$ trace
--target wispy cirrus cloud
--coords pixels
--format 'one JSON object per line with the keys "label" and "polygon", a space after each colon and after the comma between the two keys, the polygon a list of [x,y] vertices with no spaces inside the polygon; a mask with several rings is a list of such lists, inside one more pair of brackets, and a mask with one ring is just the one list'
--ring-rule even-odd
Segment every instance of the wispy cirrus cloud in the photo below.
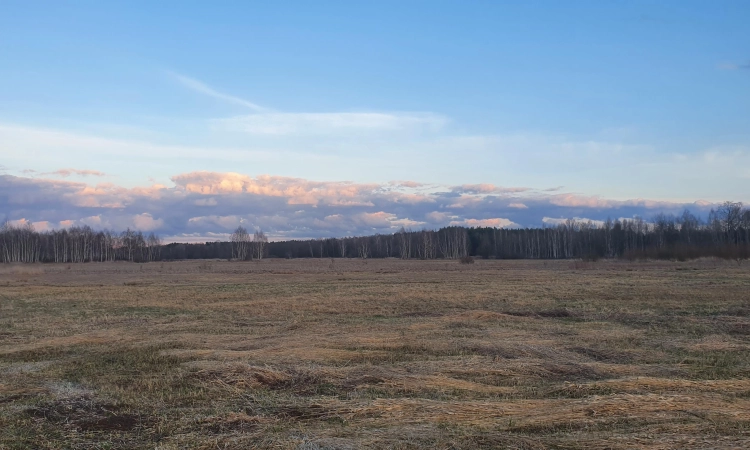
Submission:
{"label": "wispy cirrus cloud", "polygon": [[49,175],[62,177],[64,178],[72,176],[70,175],[75,175],[84,177],[89,176],[103,177],[107,175],[106,173],[99,171],[95,170],[83,169],[65,168],[54,171],[41,173],[41,175]]}
{"label": "wispy cirrus cloud", "polygon": [[224,93],[196,79],[173,72],[168,73],[183,86],[194,91],[229,103],[246,107],[256,112],[250,114],[210,120],[212,128],[219,131],[230,131],[261,135],[283,135],[306,134],[325,135],[336,133],[379,131],[397,132],[413,129],[421,129],[438,130],[449,121],[445,116],[427,112],[378,112],[366,111],[340,112],[289,112],[275,111],[238,97]]}
{"label": "wispy cirrus cloud", "polygon": [[238,97],[221,92],[198,80],[187,76],[172,72],[167,73],[185,87],[199,93],[236,105],[243,106],[258,112],[263,112],[270,110],[257,104]]}

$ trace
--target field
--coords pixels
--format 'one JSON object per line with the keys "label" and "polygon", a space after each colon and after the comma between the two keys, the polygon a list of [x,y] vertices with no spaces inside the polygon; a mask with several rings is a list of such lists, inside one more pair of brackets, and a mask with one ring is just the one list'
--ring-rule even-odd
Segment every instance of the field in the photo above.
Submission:
{"label": "field", "polygon": [[709,260],[682,263],[538,261],[478,261],[472,265],[447,261],[351,260],[268,260],[240,263],[213,261],[138,264],[25,265],[0,267],[0,448],[298,449],[649,448],[750,448],[750,264]]}

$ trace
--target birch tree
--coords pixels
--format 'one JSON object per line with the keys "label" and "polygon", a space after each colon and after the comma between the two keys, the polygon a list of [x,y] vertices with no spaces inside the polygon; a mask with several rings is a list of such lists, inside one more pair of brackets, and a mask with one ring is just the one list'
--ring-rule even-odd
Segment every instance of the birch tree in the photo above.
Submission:
{"label": "birch tree", "polygon": [[238,226],[231,235],[232,253],[232,259],[236,259],[242,261],[247,259],[250,245],[250,235],[244,227]]}

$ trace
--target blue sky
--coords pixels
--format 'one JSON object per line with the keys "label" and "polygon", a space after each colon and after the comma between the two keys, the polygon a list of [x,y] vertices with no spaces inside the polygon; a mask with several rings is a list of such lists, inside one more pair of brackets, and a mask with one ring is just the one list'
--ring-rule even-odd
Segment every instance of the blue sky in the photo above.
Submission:
{"label": "blue sky", "polygon": [[[524,187],[525,203],[541,202],[524,214],[494,206],[462,214],[444,204],[433,211],[390,209],[378,203],[362,211],[328,211],[330,216],[385,213],[393,221],[408,220],[415,226],[436,226],[453,221],[505,219],[517,225],[538,225],[543,218],[649,215],[661,208],[677,209],[686,204],[750,199],[750,9],[747,1],[697,2],[688,1],[472,2],[62,2],[4,1],[0,18],[0,165],[5,178],[0,203],[8,219],[60,225],[98,216],[101,224],[133,226],[146,213],[168,233],[206,233],[210,228],[191,230],[179,221],[200,217],[234,217],[256,227],[271,228],[253,212],[221,207],[231,191],[206,187],[218,210],[190,212],[177,220],[134,193],[158,187],[170,196],[186,190],[178,177],[203,170],[203,180],[240,180],[244,195],[262,195],[246,191],[262,174],[285,180],[287,205],[299,189],[314,189],[310,183],[350,182],[380,193],[400,179],[423,184],[421,193],[454,192],[459,185],[492,184],[481,197]],[[81,199],[52,213],[42,203],[10,201],[13,192],[62,184],[77,198],[98,190],[129,197],[79,211]],[[608,203],[587,209],[556,210],[545,192]],[[297,235],[372,231],[364,228],[318,229],[307,223]],[[630,211],[610,207],[639,199],[654,207]],[[432,223],[420,215],[445,212],[445,221]],[[399,184],[402,195],[416,195],[413,188]],[[279,235],[295,232],[275,221]]]}

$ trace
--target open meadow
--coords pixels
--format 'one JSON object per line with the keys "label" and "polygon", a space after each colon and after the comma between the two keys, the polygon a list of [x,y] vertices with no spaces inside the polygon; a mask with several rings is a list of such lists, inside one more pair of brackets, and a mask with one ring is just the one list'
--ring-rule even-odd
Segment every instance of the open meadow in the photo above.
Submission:
{"label": "open meadow", "polygon": [[713,260],[685,262],[476,261],[475,265],[446,261],[356,260],[266,260],[259,262],[211,261],[0,266],[0,448],[298,449],[649,448],[750,448],[750,264]]}

